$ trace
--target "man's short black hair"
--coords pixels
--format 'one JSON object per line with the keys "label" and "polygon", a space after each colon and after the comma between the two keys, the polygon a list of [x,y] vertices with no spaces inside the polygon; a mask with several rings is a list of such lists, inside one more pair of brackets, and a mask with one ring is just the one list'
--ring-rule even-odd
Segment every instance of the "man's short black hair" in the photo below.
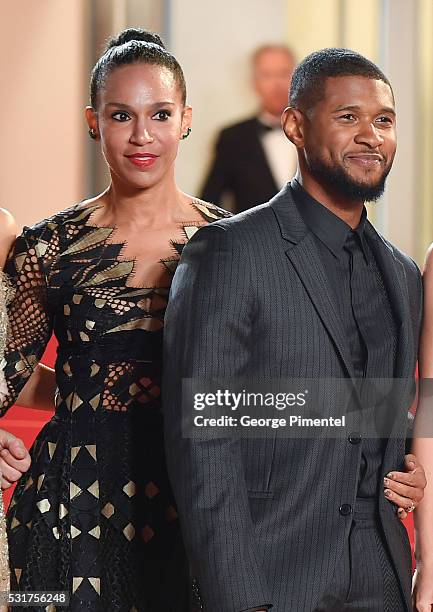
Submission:
{"label": "man's short black hair", "polygon": [[326,48],[310,54],[298,65],[294,72],[291,83],[289,99],[291,106],[307,111],[323,98],[326,79],[330,77],[351,76],[359,76],[383,81],[392,89],[388,80],[382,71],[374,63],[355,51],[343,48]]}

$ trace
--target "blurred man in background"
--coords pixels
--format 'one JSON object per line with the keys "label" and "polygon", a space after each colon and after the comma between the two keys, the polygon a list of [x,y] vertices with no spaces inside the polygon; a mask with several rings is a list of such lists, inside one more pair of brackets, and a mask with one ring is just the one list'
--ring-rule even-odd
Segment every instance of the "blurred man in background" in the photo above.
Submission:
{"label": "blurred man in background", "polygon": [[218,138],[213,162],[203,187],[201,197],[205,200],[219,204],[223,204],[223,197],[229,201],[228,206],[236,213],[268,200],[276,194],[285,183],[294,176],[297,165],[296,148],[292,145],[288,147],[287,141],[281,128],[281,115],[288,102],[288,91],[295,64],[295,56],[290,48],[279,44],[266,44],[255,51],[252,57],[253,85],[259,100],[259,109],[255,116],[222,130]]}

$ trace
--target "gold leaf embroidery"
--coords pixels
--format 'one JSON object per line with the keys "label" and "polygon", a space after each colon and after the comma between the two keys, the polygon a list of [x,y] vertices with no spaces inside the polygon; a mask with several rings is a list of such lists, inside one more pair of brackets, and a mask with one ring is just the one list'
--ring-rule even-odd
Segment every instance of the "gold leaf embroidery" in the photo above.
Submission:
{"label": "gold leaf embroidery", "polygon": [[93,247],[106,241],[110,236],[114,230],[110,228],[96,228],[89,233],[83,237],[72,243],[66,251],[64,251],[63,255],[70,255],[86,251]]}
{"label": "gold leaf embroidery", "polygon": [[129,276],[133,270],[134,266],[134,261],[123,261],[115,264],[109,268],[96,274],[91,280],[85,283],[82,283],[81,287],[88,287],[97,286],[102,284],[108,281],[121,279]]}

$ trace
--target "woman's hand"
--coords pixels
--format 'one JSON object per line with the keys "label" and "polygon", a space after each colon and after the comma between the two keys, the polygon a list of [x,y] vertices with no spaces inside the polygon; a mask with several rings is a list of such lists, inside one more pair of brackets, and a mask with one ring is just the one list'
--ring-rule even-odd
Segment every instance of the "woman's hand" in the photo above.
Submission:
{"label": "woman's hand", "polygon": [[0,462],[1,484],[1,489],[6,489],[13,485],[29,468],[31,463],[30,456],[23,442],[12,434],[4,430],[0,429]]}
{"label": "woman's hand", "polygon": [[423,498],[424,494],[424,490],[427,484],[424,469],[418,462],[414,454],[409,454],[405,456],[405,472],[391,471],[384,479],[384,493],[388,500],[393,503],[398,507],[398,515],[401,520],[407,518],[409,512],[413,511]]}

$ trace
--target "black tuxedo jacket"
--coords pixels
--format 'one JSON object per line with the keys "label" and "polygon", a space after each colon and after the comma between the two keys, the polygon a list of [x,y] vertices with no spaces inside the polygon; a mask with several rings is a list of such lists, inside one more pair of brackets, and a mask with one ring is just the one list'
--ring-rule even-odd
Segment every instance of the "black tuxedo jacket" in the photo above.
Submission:
{"label": "black tuxedo jacket", "polygon": [[[182,437],[181,386],[183,377],[268,377],[351,378],[353,373],[349,350],[326,275],[312,236],[298,212],[288,184],[272,201],[199,230],[186,246],[174,278],[166,316],[163,396],[167,459],[188,554],[201,594],[205,612],[236,612],[271,603],[275,612],[312,611],[332,578],[351,525],[352,515],[340,511],[343,505],[355,506],[362,447],[348,439],[245,439],[193,440]],[[368,221],[365,231],[382,274],[396,318],[398,333],[396,376],[413,382],[420,326],[422,293],[420,273],[413,261],[382,238]],[[411,558],[407,534],[390,502],[381,494],[377,504],[387,543],[410,611]],[[392,469],[403,469],[405,434],[388,439],[381,472],[383,476]],[[408,405],[396,398],[395,411],[406,421]]]}
{"label": "black tuxedo jacket", "polygon": [[278,188],[268,163],[260,138],[260,123],[255,117],[222,130],[218,138],[213,162],[201,191],[201,196],[203,200],[219,204],[222,196],[226,191],[234,197],[235,212],[240,212],[270,199],[277,193]]}

